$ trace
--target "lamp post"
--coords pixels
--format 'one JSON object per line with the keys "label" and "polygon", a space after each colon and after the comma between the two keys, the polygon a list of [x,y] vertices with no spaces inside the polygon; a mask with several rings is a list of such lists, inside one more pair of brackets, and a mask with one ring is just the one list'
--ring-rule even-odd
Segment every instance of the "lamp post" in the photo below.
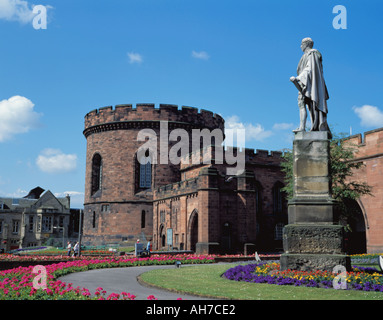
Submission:
{"label": "lamp post", "polygon": [[78,237],[79,249],[78,253],[80,257],[81,254],[81,245],[82,229],[82,214],[83,210],[81,208],[79,211],[79,230]]}

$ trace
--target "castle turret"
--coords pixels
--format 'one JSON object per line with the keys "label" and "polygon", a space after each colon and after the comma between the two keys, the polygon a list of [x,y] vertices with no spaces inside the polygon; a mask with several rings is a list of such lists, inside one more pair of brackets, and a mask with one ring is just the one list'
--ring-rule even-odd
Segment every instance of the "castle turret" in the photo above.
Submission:
{"label": "castle turret", "polygon": [[84,216],[84,243],[90,243],[94,245],[109,243],[120,243],[134,241],[138,238],[142,241],[148,240],[152,237],[153,229],[153,189],[165,185],[180,181],[180,164],[169,158],[169,151],[180,141],[174,140],[168,135],[174,130],[183,130],[178,132],[185,133],[187,140],[183,142],[189,152],[193,151],[192,136],[192,129],[224,130],[224,121],[222,117],[209,111],[184,106],[179,109],[176,105],[161,105],[157,109],[154,104],[137,104],[135,108],[129,104],[112,107],[105,107],[89,112],[85,117],[85,129],[83,133],[87,140]]}

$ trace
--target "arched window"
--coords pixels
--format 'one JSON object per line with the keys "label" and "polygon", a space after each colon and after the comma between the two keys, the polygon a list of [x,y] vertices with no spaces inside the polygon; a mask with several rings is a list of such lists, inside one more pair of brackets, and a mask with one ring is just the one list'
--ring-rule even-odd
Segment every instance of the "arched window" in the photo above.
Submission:
{"label": "arched window", "polygon": [[152,172],[151,163],[150,159],[146,157],[142,157],[140,162],[139,163],[139,169],[140,167],[139,174],[139,187],[142,188],[151,188],[151,184]]}
{"label": "arched window", "polygon": [[101,157],[98,153],[93,156],[92,163],[91,189],[91,193],[92,195],[96,193],[97,191],[101,189],[102,181],[102,159]]}

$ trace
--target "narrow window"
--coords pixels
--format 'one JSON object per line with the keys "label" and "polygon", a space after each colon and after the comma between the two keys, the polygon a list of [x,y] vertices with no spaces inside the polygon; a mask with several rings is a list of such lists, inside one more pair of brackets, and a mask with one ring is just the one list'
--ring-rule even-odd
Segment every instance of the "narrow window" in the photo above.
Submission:
{"label": "narrow window", "polygon": [[102,159],[100,155],[96,153],[93,157],[92,162],[92,168],[91,187],[91,193],[92,195],[101,189],[102,175]]}
{"label": "narrow window", "polygon": [[142,188],[151,188],[151,175],[152,171],[150,159],[143,157],[140,162],[139,164],[140,168],[139,177],[139,187]]}
{"label": "narrow window", "polygon": [[30,215],[29,218],[29,232],[33,232],[34,228],[34,216]]}
{"label": "narrow window", "polygon": [[41,230],[41,215],[38,215],[37,218],[37,232],[40,232]]}
{"label": "narrow window", "polygon": [[12,233],[14,234],[18,234],[19,232],[19,220],[13,220]]}
{"label": "narrow window", "polygon": [[283,238],[283,232],[284,224],[280,222],[276,224],[274,231],[274,239],[277,240],[282,240]]}
{"label": "narrow window", "polygon": [[59,219],[59,225],[60,227],[64,227],[64,219],[65,217],[64,216],[60,216]]}
{"label": "narrow window", "polygon": [[278,182],[274,185],[273,190],[273,206],[274,212],[275,214],[282,213],[283,209],[283,191],[282,193],[283,184],[279,182]]}
{"label": "narrow window", "polygon": [[92,223],[92,227],[95,228],[96,226],[96,213],[97,212],[93,211]]}
{"label": "narrow window", "polygon": [[259,217],[262,212],[262,188],[261,184],[257,181],[255,183],[255,201],[256,213],[258,217]]}
{"label": "narrow window", "polygon": [[146,214],[145,210],[142,210],[141,215],[141,228],[145,228],[146,220]]}

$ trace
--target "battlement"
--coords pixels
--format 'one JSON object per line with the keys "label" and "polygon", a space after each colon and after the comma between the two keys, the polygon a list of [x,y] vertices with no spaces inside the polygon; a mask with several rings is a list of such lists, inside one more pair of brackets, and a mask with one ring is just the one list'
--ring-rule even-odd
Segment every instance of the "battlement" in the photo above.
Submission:
{"label": "battlement", "polygon": [[271,151],[258,149],[244,148],[232,147],[228,147],[224,148],[218,146],[210,145],[203,148],[192,152],[184,156],[181,160],[181,170],[185,170],[197,164],[225,164],[227,155],[231,158],[235,158],[239,157],[239,153],[244,154],[245,163],[250,164],[272,164],[274,163],[279,165],[282,156],[282,152],[278,151]]}
{"label": "battlement", "polygon": [[191,179],[185,180],[170,184],[158,187],[154,190],[154,198],[156,199],[160,199],[168,197],[172,197],[176,195],[180,195],[186,193],[190,193],[197,192],[198,188],[198,178],[193,178]]}
{"label": "battlement", "polygon": [[380,128],[368,131],[367,131],[362,135],[361,133],[353,135],[344,139],[345,142],[358,147],[355,156],[356,159],[365,158],[369,158],[383,155],[383,128]]}
{"label": "battlement", "polygon": [[149,121],[154,122],[165,121],[188,124],[198,128],[207,128],[211,129],[218,128],[224,129],[224,119],[219,115],[210,111],[202,109],[200,111],[196,108],[192,107],[184,106],[180,108],[176,105],[168,104],[160,104],[158,108],[153,104],[139,103],[134,108],[132,104],[121,104],[114,107],[108,106],[93,110],[85,115],[85,129],[100,125],[122,122],[130,122],[134,121],[138,122]]}
{"label": "battlement", "polygon": [[280,159],[282,155],[282,152],[278,151],[272,151],[260,149],[242,148],[232,147],[228,147],[224,150],[227,150],[227,152],[231,152],[232,154],[237,155],[239,151],[240,152],[245,152],[245,158],[247,162],[251,162],[252,160],[263,159],[270,159],[268,160],[275,159]]}

